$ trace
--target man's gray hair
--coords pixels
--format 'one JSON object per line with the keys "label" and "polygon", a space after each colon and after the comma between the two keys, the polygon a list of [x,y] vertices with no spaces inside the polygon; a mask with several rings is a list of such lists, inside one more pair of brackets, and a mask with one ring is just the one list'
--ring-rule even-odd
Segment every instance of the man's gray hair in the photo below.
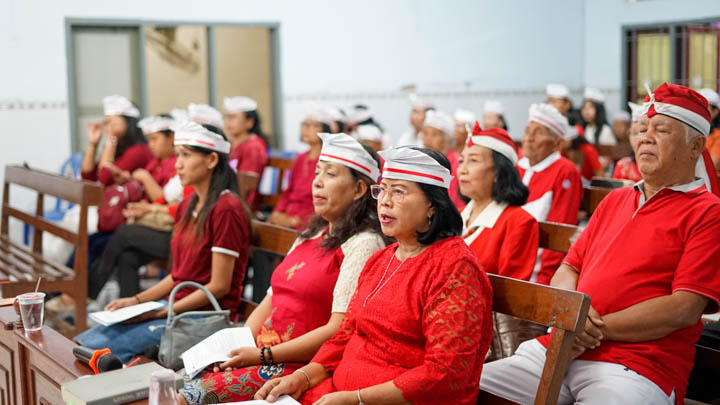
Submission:
{"label": "man's gray hair", "polygon": [[697,137],[700,137],[704,136],[703,134],[694,128],[683,122],[684,123],[682,123],[685,128],[686,132],[686,144],[689,144],[691,141]]}

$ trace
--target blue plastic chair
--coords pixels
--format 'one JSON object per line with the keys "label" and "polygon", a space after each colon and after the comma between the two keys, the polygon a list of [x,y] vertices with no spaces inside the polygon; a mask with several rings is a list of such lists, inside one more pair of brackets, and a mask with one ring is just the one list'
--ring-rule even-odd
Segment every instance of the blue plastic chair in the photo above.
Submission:
{"label": "blue plastic chair", "polygon": [[[81,178],[81,169],[83,154],[78,152],[73,154],[61,165],[60,172],[61,175],[71,177],[77,179]],[[49,221],[54,222],[58,222],[62,220],[69,209],[73,208],[74,204],[60,199],[58,198],[53,209],[44,213],[44,218]],[[29,247],[31,228],[28,224],[24,224],[23,243]]]}

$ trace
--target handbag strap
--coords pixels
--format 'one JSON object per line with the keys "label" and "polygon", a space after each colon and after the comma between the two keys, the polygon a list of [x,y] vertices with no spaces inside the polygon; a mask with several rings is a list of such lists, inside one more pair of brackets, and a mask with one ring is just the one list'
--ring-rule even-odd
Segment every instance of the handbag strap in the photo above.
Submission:
{"label": "handbag strap", "polygon": [[181,288],[188,287],[194,287],[203,291],[216,311],[222,311],[222,310],[213,294],[202,285],[196,282],[192,281],[185,281],[176,285],[173,289],[170,294],[168,308],[167,324],[171,324],[173,319],[176,315],[173,310],[175,295]]}

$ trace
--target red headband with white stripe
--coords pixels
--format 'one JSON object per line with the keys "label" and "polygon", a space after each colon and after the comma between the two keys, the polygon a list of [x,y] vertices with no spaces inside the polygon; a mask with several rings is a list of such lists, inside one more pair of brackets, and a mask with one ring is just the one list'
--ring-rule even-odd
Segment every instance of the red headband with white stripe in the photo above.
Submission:
{"label": "red headband with white stripe", "polygon": [[355,170],[367,176],[376,183],[380,175],[380,169],[377,162],[362,146],[359,142],[347,134],[341,133],[336,134],[324,133],[317,133],[322,140],[323,144],[319,160],[340,164]]}
{"label": "red headband with white stripe", "polygon": [[483,131],[477,121],[472,131],[472,136],[468,137],[467,147],[474,145],[482,146],[497,152],[509,159],[514,166],[517,164],[518,158],[517,148],[514,142],[505,130],[500,128],[489,128]]}
{"label": "red headband with white stripe", "polygon": [[702,95],[695,91],[684,86],[673,84],[663,83],[652,93],[646,83],[647,95],[644,100],[643,113],[650,118],[657,114],[665,115],[678,120],[692,127],[704,135],[709,135],[711,127],[711,120],[707,101]]}
{"label": "red headband with white stripe", "polygon": [[452,178],[451,172],[430,156],[418,150],[406,147],[386,149],[378,153],[385,161],[383,169],[382,177],[390,179],[404,180],[436,186],[448,189]]}

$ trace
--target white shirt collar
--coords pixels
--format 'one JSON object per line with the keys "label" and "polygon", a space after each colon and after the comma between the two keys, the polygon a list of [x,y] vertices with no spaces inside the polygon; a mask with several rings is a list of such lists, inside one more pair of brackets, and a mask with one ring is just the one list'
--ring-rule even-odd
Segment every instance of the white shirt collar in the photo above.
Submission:
{"label": "white shirt collar", "polygon": [[533,172],[540,172],[546,169],[561,158],[561,154],[557,151],[551,154],[547,157],[533,166],[530,166],[529,160],[527,157],[523,157],[518,163],[519,167],[525,170],[529,170]]}
{"label": "white shirt collar", "polygon": [[470,231],[479,228],[493,228],[500,216],[508,205],[505,203],[499,203],[493,200],[479,213],[472,223],[468,227],[467,222],[474,206],[474,201],[470,201],[461,214],[463,221],[463,235]]}

